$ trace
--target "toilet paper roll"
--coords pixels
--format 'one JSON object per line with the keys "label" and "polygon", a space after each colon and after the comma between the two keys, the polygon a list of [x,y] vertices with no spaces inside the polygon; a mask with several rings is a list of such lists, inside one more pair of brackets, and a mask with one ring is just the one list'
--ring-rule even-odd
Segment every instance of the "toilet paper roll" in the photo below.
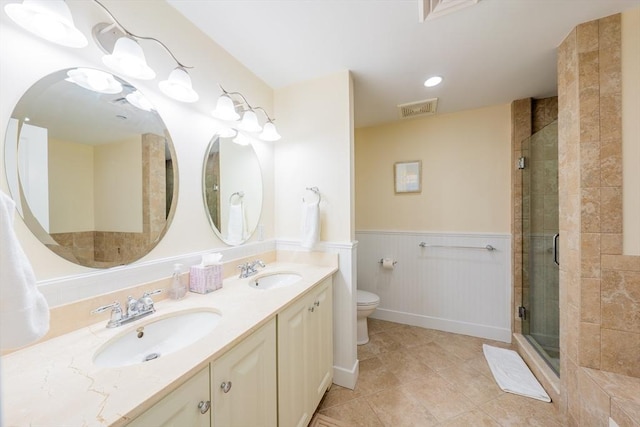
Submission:
{"label": "toilet paper roll", "polygon": [[395,262],[393,259],[389,258],[383,258],[382,261],[382,267],[385,269],[393,269],[395,266]]}

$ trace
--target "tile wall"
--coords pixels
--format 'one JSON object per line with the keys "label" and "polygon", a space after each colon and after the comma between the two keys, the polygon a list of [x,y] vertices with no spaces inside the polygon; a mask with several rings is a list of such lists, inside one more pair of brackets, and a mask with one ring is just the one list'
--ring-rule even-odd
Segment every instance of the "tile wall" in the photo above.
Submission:
{"label": "tile wall", "polygon": [[[622,255],[622,217],[621,18],[619,14],[579,25],[567,37],[558,49],[560,227],[561,240],[560,295],[561,319],[561,386],[570,425],[601,425],[613,411],[616,396],[605,389],[595,372],[618,375],[640,390],[640,257]],[[629,407],[638,408],[637,400]]]}

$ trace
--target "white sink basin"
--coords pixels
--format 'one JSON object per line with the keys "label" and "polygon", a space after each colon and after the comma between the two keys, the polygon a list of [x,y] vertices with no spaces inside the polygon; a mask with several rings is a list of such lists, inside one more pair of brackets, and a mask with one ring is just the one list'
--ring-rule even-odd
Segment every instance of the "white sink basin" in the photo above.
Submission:
{"label": "white sink basin", "polygon": [[249,280],[249,286],[254,289],[258,289],[263,290],[281,288],[289,286],[297,282],[301,279],[301,275],[296,273],[284,272],[278,272],[263,275]]}
{"label": "white sink basin", "polygon": [[123,334],[113,338],[98,350],[94,356],[94,363],[101,367],[121,367],[146,362],[174,352],[195,343],[215,329],[221,317],[220,313],[210,310],[180,312],[168,317],[130,328]]}

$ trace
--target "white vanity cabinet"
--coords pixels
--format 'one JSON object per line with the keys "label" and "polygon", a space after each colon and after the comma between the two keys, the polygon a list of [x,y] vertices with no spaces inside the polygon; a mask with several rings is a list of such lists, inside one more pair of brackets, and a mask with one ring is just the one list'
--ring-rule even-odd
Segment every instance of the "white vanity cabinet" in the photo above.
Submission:
{"label": "white vanity cabinet", "polygon": [[214,427],[246,426],[259,427],[274,427],[278,424],[277,415],[276,341],[276,322],[275,318],[227,352],[220,358],[211,364],[211,380],[212,416]]}
{"label": "white vanity cabinet", "polygon": [[209,368],[207,367],[165,397],[141,415],[128,424],[129,427],[147,427],[151,426],[166,427],[207,427],[211,426],[210,393],[210,377]]}
{"label": "white vanity cabinet", "polygon": [[302,299],[278,314],[278,406],[280,427],[307,426],[312,416],[324,393],[332,383],[333,347],[332,320],[332,279],[328,278],[315,287]]}

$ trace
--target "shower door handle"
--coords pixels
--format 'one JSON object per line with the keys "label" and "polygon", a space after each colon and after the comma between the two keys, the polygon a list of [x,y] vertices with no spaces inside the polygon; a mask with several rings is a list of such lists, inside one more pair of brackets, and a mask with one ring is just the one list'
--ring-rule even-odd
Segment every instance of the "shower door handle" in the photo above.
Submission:
{"label": "shower door handle", "polygon": [[554,235],[553,240],[553,261],[557,266],[561,265],[559,264],[558,253],[558,245],[559,233],[558,233]]}

